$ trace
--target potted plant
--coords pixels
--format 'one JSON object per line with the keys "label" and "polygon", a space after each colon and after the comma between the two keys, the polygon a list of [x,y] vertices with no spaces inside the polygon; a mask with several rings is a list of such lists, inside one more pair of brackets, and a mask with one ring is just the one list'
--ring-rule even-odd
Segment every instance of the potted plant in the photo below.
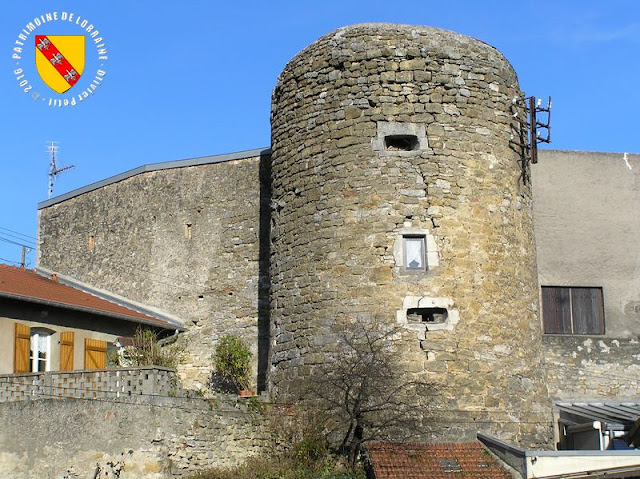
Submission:
{"label": "potted plant", "polygon": [[235,335],[223,335],[219,340],[213,358],[214,365],[213,384],[214,388],[220,390],[227,392],[240,392],[241,396],[251,395],[251,392],[246,392],[250,384],[251,362],[252,354],[249,348],[241,338]]}

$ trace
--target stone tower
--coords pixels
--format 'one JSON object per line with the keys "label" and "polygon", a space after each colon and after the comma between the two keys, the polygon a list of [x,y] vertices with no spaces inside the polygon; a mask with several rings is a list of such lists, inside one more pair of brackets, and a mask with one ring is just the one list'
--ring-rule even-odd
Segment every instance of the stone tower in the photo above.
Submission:
{"label": "stone tower", "polygon": [[272,149],[271,318],[272,322],[271,383],[274,394],[285,394],[288,384],[301,378],[325,358],[332,345],[331,324],[344,318],[401,325],[403,334],[394,346],[406,366],[404,373],[425,378],[435,383],[437,398],[424,398],[425,409],[436,419],[430,439],[468,440],[480,430],[528,447],[549,445],[551,438],[551,409],[541,367],[541,346],[530,190],[520,156],[509,141],[513,132],[513,99],[521,95],[514,70],[500,52],[483,42],[451,32],[427,27],[379,24],[344,27],[316,41],[289,62],[274,89],[272,108]]}

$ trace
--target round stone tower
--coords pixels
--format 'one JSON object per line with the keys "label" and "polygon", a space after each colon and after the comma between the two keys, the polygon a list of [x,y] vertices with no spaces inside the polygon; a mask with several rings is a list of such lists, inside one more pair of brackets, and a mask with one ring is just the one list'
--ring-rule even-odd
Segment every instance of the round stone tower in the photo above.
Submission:
{"label": "round stone tower", "polygon": [[425,421],[432,423],[428,439],[455,440],[474,438],[479,430],[528,447],[547,447],[552,439],[550,403],[541,366],[541,341],[530,189],[519,151],[510,141],[516,131],[514,98],[522,97],[514,70],[500,52],[483,42],[452,32],[426,27],[367,23],[339,29],[315,42],[290,61],[279,78],[272,98],[272,174],[271,303],[272,335],[270,383],[273,394],[285,395],[292,382],[299,381],[335,349],[332,325],[343,320],[399,326],[401,333],[392,348],[402,358],[403,372],[433,382],[435,395],[423,398]]}

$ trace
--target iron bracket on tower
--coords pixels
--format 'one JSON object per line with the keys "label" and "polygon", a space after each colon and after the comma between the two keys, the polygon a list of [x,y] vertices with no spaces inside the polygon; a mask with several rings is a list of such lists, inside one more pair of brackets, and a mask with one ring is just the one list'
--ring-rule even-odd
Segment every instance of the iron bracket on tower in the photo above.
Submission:
{"label": "iron bracket on tower", "polygon": [[513,100],[512,110],[513,118],[516,120],[511,137],[511,143],[519,148],[522,154],[523,162],[537,163],[537,143],[551,143],[551,130],[550,126],[551,110],[552,106],[551,97],[548,97],[546,106],[542,106],[542,99],[537,99],[534,95],[529,97],[515,97]]}

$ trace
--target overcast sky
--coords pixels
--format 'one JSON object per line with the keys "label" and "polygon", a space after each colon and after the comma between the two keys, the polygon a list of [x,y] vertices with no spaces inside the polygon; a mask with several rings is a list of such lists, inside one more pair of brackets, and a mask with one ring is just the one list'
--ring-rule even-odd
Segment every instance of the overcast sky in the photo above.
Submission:
{"label": "overcast sky", "polygon": [[[75,164],[75,169],[61,173],[55,185],[54,196],[148,163],[197,157],[270,146],[270,95],[278,74],[290,58],[317,38],[341,26],[365,22],[387,22],[426,25],[453,30],[479,39],[501,50],[517,71],[522,89],[529,95],[553,96],[552,149],[640,153],[639,115],[640,99],[637,83],[640,67],[640,3],[633,0],[587,1],[401,1],[379,0],[267,1],[255,2],[98,0],[93,2],[34,0],[27,2],[3,2],[0,18],[0,86],[1,157],[0,185],[0,262],[20,260],[20,247],[6,241],[36,240],[37,203],[47,198],[48,141],[59,143],[59,166]],[[21,31],[33,19],[54,11],[85,19],[99,31],[107,59],[99,59],[99,48],[88,38],[84,75],[68,94],[86,89],[99,70],[105,73],[94,93],[74,107],[52,108],[46,99],[59,97],[41,81],[34,64],[34,35],[82,35],[81,26],[69,21],[46,22],[29,35],[19,60],[12,56]],[[29,254],[30,265],[35,267],[35,254]],[[23,67],[24,79],[15,73]],[[19,87],[26,78],[30,84]]]}

